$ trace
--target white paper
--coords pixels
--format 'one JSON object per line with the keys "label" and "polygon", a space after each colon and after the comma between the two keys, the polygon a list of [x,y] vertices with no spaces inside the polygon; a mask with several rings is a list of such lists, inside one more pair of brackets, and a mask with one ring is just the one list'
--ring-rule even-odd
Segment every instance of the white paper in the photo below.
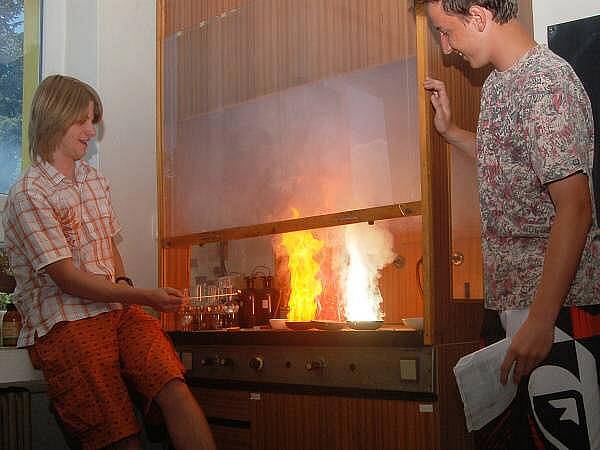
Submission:
{"label": "white paper", "polygon": [[515,397],[518,387],[512,380],[512,369],[506,385],[500,384],[500,367],[504,359],[511,341],[506,338],[500,341],[461,358],[454,368],[454,372],[464,407],[468,431],[478,430],[497,417],[508,407]]}

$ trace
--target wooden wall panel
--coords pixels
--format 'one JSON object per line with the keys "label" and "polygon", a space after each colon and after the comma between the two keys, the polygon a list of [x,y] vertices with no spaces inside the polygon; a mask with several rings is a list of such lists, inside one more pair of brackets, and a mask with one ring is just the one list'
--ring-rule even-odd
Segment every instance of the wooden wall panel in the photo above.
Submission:
{"label": "wooden wall panel", "polygon": [[178,89],[178,116],[180,120],[282,90],[340,74],[393,61],[415,55],[414,30],[414,19],[406,1],[388,0],[268,0],[248,2],[234,1],[194,1],[167,1],[166,21],[167,37],[176,40],[177,65],[166,69],[170,77],[176,77]]}
{"label": "wooden wall panel", "polygon": [[[393,232],[394,236],[394,252],[405,261],[401,268],[393,264],[386,266],[382,271],[379,285],[384,302],[385,322],[389,324],[399,323],[404,317],[424,317],[424,300],[422,291],[423,273],[421,264],[423,253],[421,222],[420,217],[419,220],[409,219],[412,226],[402,228],[402,230]],[[421,278],[421,287],[417,280],[417,270]]]}
{"label": "wooden wall panel", "polygon": [[463,406],[453,372],[453,367],[461,356],[474,351],[478,348],[478,342],[469,342],[467,343],[446,345],[442,346],[437,349],[437,377],[441,386],[438,393],[439,397],[439,427],[440,442],[448,443],[452,443],[451,449],[455,450],[469,450],[473,448],[473,438],[467,431]]}
{"label": "wooden wall panel", "polygon": [[[458,251],[464,255],[464,262],[460,265],[452,265],[452,290],[454,299],[480,301],[484,298],[483,285],[483,258],[479,234],[476,234],[469,238],[459,239],[453,239],[453,250]],[[464,286],[468,282],[468,288]]]}
{"label": "wooden wall panel", "polygon": [[[165,287],[172,287],[181,290],[187,289],[190,285],[190,247],[184,248],[161,248],[161,258],[162,264],[161,271],[160,286]],[[175,313],[169,313],[161,312],[160,317],[161,325],[165,331],[173,331],[177,330],[177,318]]]}
{"label": "wooden wall panel", "polygon": [[219,16],[228,11],[242,7],[250,2],[250,0],[165,0],[166,4],[166,36],[178,31],[194,27],[203,21]]}

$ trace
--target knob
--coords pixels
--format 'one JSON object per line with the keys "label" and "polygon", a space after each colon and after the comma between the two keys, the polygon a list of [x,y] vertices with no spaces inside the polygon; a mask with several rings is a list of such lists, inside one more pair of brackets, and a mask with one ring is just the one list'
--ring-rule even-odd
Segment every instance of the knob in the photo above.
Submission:
{"label": "knob", "polygon": [[216,358],[210,357],[205,357],[200,360],[200,365],[203,366],[212,366],[216,365],[217,361]]}
{"label": "knob", "polygon": [[259,356],[254,356],[256,357],[251,358],[249,362],[249,367],[257,371],[262,370],[264,363],[264,362],[263,358]]}
{"label": "knob", "polygon": [[305,365],[306,370],[310,371],[315,370],[324,369],[326,366],[325,361],[322,359],[317,359],[319,360],[315,360],[307,361]]}
{"label": "knob", "polygon": [[233,365],[233,361],[231,358],[223,357],[219,357],[217,361],[217,364],[220,366],[231,366]]}

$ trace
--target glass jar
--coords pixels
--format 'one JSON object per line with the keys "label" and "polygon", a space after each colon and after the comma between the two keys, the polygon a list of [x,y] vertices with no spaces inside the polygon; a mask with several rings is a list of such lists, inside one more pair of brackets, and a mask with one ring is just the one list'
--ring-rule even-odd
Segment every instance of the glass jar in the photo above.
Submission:
{"label": "glass jar", "polygon": [[3,317],[2,326],[2,330],[3,346],[16,346],[18,338],[21,328],[21,317],[14,304],[10,303],[7,305],[6,312]]}
{"label": "glass jar", "polygon": [[278,305],[277,302],[278,294],[277,290],[273,286],[273,277],[270,275],[263,277],[263,288],[261,292],[259,305],[261,312],[260,318],[261,318],[260,324],[268,324],[269,319],[275,317],[274,312]]}
{"label": "glass jar", "polygon": [[239,313],[239,322],[241,328],[252,328],[255,326],[256,314],[255,308],[256,298],[256,292],[254,286],[254,279],[251,277],[246,277],[246,288],[244,289],[240,298]]}

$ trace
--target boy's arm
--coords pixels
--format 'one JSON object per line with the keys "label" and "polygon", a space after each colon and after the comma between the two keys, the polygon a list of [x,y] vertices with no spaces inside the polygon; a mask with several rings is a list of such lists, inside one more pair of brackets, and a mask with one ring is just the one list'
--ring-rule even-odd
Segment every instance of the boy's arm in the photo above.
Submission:
{"label": "boy's arm", "polygon": [[73,263],[71,258],[66,258],[48,265],[43,269],[53,280],[61,290],[71,295],[76,296],[98,302],[136,304],[149,306],[157,310],[175,312],[179,310],[185,300],[182,294],[177,290],[172,288],[156,289],[148,289],[132,288],[125,284],[116,284],[102,276],[91,274],[77,268]]}

